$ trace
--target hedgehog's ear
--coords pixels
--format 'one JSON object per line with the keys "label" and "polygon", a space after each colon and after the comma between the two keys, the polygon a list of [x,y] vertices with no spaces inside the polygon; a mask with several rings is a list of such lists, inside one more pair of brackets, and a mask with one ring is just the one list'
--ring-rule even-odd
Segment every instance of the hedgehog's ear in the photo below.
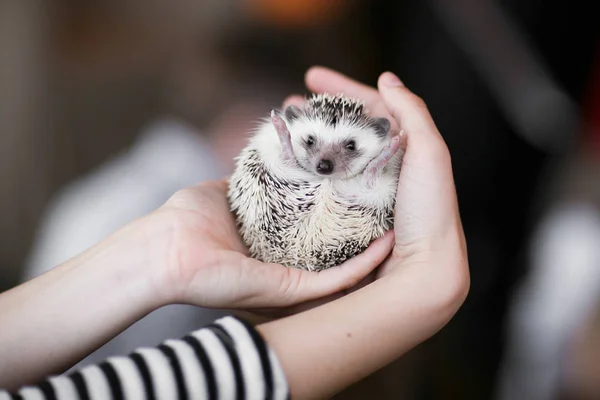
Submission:
{"label": "hedgehog's ear", "polygon": [[377,135],[383,138],[387,136],[390,130],[391,125],[388,119],[383,117],[378,117],[380,118],[374,118],[373,121],[373,128],[374,128]]}
{"label": "hedgehog's ear", "polygon": [[292,122],[293,121],[299,117],[301,113],[301,111],[297,106],[291,105],[285,109],[284,113],[285,117],[288,122]]}

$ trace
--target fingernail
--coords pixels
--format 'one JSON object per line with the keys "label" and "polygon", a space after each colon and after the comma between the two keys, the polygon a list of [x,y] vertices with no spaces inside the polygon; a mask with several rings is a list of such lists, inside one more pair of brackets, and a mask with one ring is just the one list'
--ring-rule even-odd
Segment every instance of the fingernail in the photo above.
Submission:
{"label": "fingernail", "polygon": [[396,75],[391,72],[385,72],[382,77],[382,81],[386,86],[393,87],[399,87],[404,86],[402,82]]}

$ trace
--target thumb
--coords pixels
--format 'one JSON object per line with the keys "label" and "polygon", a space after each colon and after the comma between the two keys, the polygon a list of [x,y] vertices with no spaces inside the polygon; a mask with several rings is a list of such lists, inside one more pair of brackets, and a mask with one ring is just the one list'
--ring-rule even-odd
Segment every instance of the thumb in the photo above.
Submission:
{"label": "thumb", "polygon": [[386,72],[379,77],[378,86],[381,95],[390,113],[397,122],[406,138],[406,146],[399,178],[396,203],[396,240],[400,243],[409,243],[423,237],[428,237],[446,228],[456,219],[457,209],[456,194],[449,151],[430,114],[424,101],[412,92],[391,72]]}
{"label": "thumb", "polygon": [[430,155],[431,156],[443,157],[445,162],[449,162],[449,155],[447,147],[432,118],[424,101],[418,96],[405,87],[398,77],[390,72],[385,72],[379,77],[378,86],[381,95],[390,113],[407,136],[413,145],[411,150],[418,153],[422,156]]}
{"label": "thumb", "polygon": [[287,278],[292,281],[283,286],[287,288],[294,287],[293,293],[282,293],[278,296],[285,299],[285,305],[294,304],[324,297],[353,287],[359,283],[385,260],[394,246],[394,231],[388,231],[384,236],[372,242],[366,250],[338,266],[319,272],[312,272],[290,268]]}

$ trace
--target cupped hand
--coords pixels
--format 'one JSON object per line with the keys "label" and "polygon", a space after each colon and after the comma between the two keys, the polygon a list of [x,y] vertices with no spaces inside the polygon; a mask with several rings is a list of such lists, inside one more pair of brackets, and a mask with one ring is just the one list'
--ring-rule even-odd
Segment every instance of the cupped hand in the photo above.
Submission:
{"label": "cupped hand", "polygon": [[[306,86],[313,92],[341,93],[364,100],[371,115],[387,117],[392,125],[392,132],[402,132],[405,150],[397,191],[395,211],[395,241],[392,254],[378,270],[377,278],[386,278],[392,275],[402,275],[403,279],[409,279],[416,284],[423,285],[424,290],[431,291],[433,301],[445,301],[451,306],[461,305],[467,294],[470,282],[465,239],[460,218],[449,151],[432,118],[423,100],[409,90],[394,74],[387,72],[381,75],[378,82],[378,90],[355,81],[337,72],[321,67],[313,67],[306,74]],[[296,102],[298,98],[292,97],[287,102]]]}
{"label": "cupped hand", "polygon": [[227,201],[227,180],[204,183],[178,192],[162,207],[156,212],[155,218],[168,226],[169,238],[166,253],[166,260],[159,274],[160,285],[165,288],[166,303],[178,302],[216,308],[252,309],[286,307],[330,295],[354,286],[378,266],[389,254],[393,245],[393,233],[391,232],[372,243],[366,251],[341,265],[321,272],[312,272],[285,267],[279,264],[265,263],[249,257],[247,251],[237,232],[235,222]]}

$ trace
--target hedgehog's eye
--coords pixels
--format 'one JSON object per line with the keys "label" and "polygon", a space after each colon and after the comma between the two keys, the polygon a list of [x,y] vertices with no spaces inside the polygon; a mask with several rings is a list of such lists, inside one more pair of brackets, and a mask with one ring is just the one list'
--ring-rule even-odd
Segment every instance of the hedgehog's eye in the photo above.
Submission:
{"label": "hedgehog's eye", "polygon": [[354,140],[350,140],[352,141],[348,141],[345,146],[348,151],[355,151],[356,149],[356,144]]}
{"label": "hedgehog's eye", "polygon": [[308,147],[312,147],[315,143],[315,138],[312,136],[308,136],[308,138],[306,140],[306,144]]}

